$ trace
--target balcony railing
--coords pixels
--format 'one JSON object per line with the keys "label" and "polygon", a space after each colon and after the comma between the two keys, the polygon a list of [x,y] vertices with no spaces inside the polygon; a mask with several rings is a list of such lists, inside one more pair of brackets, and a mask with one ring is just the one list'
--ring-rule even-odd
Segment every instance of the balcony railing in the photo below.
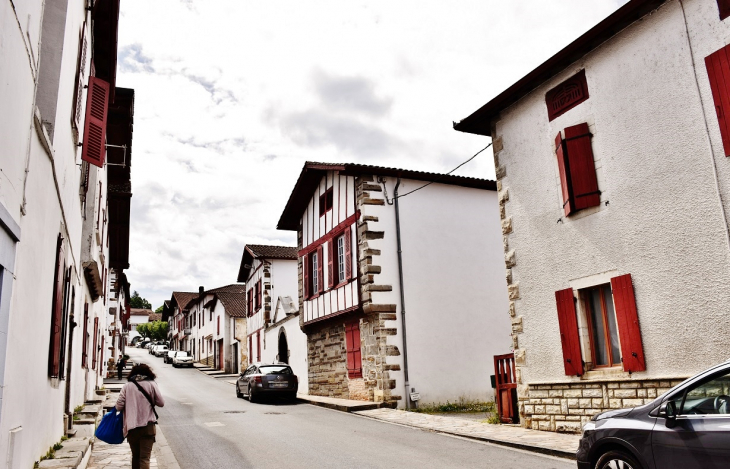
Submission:
{"label": "balcony railing", "polygon": [[185,328],[184,331],[184,336],[188,336],[191,335],[191,328]]}

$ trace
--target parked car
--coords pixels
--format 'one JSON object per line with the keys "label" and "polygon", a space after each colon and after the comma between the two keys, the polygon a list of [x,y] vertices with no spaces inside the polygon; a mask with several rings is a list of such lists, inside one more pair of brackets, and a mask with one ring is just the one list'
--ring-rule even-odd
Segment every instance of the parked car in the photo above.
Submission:
{"label": "parked car", "polygon": [[151,350],[153,355],[157,357],[160,357],[167,354],[168,349],[167,345],[156,345]]}
{"label": "parked car", "polygon": [[151,342],[147,340],[144,340],[137,343],[137,345],[138,348],[146,348],[146,346]]}
{"label": "parked car", "polygon": [[184,366],[193,367],[193,359],[189,352],[185,351],[176,351],[172,358],[172,363],[173,367],[179,367]]}
{"label": "parked car", "polygon": [[178,351],[174,350],[168,350],[166,354],[164,355],[163,356],[163,362],[166,363],[172,363],[172,361],[173,355]]}
{"label": "parked car", "polygon": [[265,395],[276,395],[288,398],[294,400],[298,389],[298,378],[293,372],[290,366],[286,364],[267,364],[257,363],[251,365],[243,372],[239,376],[236,383],[236,395],[240,398],[247,397],[251,403],[255,402]]}
{"label": "parked car", "polygon": [[583,428],[583,435],[577,452],[578,468],[583,469],[604,469],[608,468],[653,469],[677,468],[691,469],[728,467],[730,459],[730,361],[711,368],[681,383],[649,403],[635,408],[611,410],[594,416]]}

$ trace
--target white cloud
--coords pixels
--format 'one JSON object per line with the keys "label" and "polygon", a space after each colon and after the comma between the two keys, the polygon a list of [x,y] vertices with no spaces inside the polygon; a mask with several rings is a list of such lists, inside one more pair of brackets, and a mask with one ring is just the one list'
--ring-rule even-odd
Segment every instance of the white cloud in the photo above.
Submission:
{"label": "white cloud", "polygon": [[[133,287],[157,306],[174,290],[196,290],[199,285],[212,287],[235,282],[243,245],[247,243],[295,244],[295,233],[276,231],[275,225],[305,160],[346,161],[446,172],[485,146],[489,140],[453,131],[451,121],[462,119],[619,7],[626,0],[492,1],[467,0],[459,2],[388,1],[348,2],[328,0],[260,2],[235,0],[222,1],[167,0],[152,2],[122,2],[119,36],[118,86],[136,89],[134,137],[132,232],[129,277]],[[475,177],[495,178],[490,152],[485,152],[458,172]]]}

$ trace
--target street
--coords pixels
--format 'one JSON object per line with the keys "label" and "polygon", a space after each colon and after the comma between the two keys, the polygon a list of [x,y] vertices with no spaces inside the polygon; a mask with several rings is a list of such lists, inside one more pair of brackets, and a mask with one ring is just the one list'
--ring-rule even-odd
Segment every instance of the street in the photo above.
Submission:
{"label": "street", "polygon": [[300,403],[268,402],[252,404],[235,396],[234,387],[224,379],[214,379],[194,369],[176,369],[144,351],[130,347],[128,352],[132,360],[149,364],[157,375],[157,380],[166,402],[165,408],[158,409],[160,426],[181,467],[193,469],[216,468],[343,468],[424,467],[433,468],[456,467],[546,468],[574,468],[573,462],[376,421],[354,415]]}

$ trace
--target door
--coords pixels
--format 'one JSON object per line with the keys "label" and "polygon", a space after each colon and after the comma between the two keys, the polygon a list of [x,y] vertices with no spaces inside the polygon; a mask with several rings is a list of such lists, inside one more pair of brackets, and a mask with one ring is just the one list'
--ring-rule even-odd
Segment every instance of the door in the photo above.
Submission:
{"label": "door", "polygon": [[224,350],[223,341],[222,339],[218,341],[218,369],[223,370],[224,368],[224,359],[223,361],[224,354]]}
{"label": "door", "polygon": [[496,393],[495,400],[497,404],[497,411],[501,421],[504,423],[519,423],[519,415],[517,410],[516,382],[515,377],[514,354],[508,354],[494,356],[495,380],[496,387],[495,392]]}
{"label": "door", "polygon": [[677,409],[677,418],[673,425],[667,426],[667,419],[658,418],[652,434],[652,443],[655,462],[658,468],[680,467],[684,469],[726,468],[730,457],[730,372],[726,369],[717,374],[713,375],[690,387],[678,395],[670,397]]}
{"label": "door", "polygon": [[278,354],[278,361],[281,363],[288,363],[288,358],[289,354],[287,338],[285,333],[282,330],[279,335]]}

